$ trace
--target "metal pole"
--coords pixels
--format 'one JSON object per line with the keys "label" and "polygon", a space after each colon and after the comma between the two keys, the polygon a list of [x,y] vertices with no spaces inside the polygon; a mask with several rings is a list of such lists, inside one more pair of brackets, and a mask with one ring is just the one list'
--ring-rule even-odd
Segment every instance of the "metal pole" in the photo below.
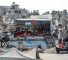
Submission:
{"label": "metal pole", "polygon": [[45,20],[44,22],[44,35],[45,33]]}

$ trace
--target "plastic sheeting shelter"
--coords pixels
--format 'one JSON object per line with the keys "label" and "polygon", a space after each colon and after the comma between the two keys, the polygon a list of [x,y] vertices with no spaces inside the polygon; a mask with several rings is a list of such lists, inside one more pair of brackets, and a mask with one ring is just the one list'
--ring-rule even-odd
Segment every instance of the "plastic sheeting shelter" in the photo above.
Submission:
{"label": "plastic sheeting shelter", "polygon": [[19,50],[19,53],[27,57],[34,59],[36,59],[36,48],[32,49],[31,51],[27,52],[20,52]]}
{"label": "plastic sheeting shelter", "polygon": [[16,48],[11,48],[10,50],[0,55],[0,57],[5,57],[16,58],[26,58],[26,57],[18,53]]}
{"label": "plastic sheeting shelter", "polygon": [[[32,55],[32,57],[28,56],[29,54],[34,53],[34,51],[35,49],[32,50],[31,52],[30,52],[28,54],[26,53],[25,54],[27,54],[27,55],[22,54],[23,53],[16,49],[16,48],[12,48],[8,51],[0,55],[0,60],[15,60],[16,59],[16,60],[36,60],[36,59],[34,59],[36,55],[35,54]],[[34,58],[33,57],[34,56]],[[24,52],[23,52],[24,53]]]}

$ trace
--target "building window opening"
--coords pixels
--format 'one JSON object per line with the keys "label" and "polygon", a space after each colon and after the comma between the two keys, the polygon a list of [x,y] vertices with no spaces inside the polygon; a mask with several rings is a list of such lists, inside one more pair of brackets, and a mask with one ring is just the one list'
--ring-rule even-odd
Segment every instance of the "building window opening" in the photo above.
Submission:
{"label": "building window opening", "polygon": [[18,13],[18,10],[15,10],[15,13]]}
{"label": "building window opening", "polygon": [[19,13],[21,13],[21,10],[19,10]]}

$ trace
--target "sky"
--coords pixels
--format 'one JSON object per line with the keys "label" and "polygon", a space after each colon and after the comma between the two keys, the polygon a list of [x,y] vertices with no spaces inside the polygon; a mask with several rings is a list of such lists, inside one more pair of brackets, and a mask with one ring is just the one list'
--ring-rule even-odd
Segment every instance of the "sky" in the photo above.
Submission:
{"label": "sky", "polygon": [[40,14],[46,12],[46,11],[50,11],[51,12],[53,10],[58,10],[56,11],[61,10],[59,11],[66,9],[68,10],[68,0],[0,0],[0,5],[2,6],[6,5],[4,6],[9,6],[13,3],[11,2],[14,2],[19,5],[20,5],[21,8],[25,8],[29,10],[29,11],[34,10],[39,10]]}

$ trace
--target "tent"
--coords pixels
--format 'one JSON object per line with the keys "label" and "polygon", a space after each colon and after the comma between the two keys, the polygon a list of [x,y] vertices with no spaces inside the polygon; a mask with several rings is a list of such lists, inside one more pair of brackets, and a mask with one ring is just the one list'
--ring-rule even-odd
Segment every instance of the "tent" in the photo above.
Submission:
{"label": "tent", "polygon": [[[18,50],[15,48],[11,48],[11,49],[4,53],[0,55],[0,59],[9,58],[7,59],[11,58],[13,59],[14,58],[18,59],[17,58],[19,59],[20,58],[23,60],[36,60],[36,49],[32,49],[31,51],[26,53],[27,52],[22,52]],[[35,53],[34,54],[34,52],[35,52]],[[10,59],[10,60],[11,60],[12,59]]]}
{"label": "tent", "polygon": [[18,51],[19,53],[27,57],[34,59],[36,59],[36,48],[33,49],[27,52],[22,52]]}
{"label": "tent", "polygon": [[26,57],[22,55],[17,52],[16,48],[12,48],[6,52],[5,53],[0,55],[0,57],[8,57],[19,58],[24,58]]}

